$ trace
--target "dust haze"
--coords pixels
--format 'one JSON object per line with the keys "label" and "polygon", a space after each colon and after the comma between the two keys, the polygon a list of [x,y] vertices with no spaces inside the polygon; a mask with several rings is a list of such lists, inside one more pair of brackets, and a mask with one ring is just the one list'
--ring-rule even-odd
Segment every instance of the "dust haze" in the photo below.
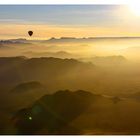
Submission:
{"label": "dust haze", "polygon": [[140,134],[140,70],[140,37],[109,37],[75,38],[63,37],[61,38],[53,38],[46,40],[30,40],[19,38],[20,39],[1,40],[0,43],[0,114],[0,133],[3,134],[72,134],[79,134],[83,135],[88,134]]}

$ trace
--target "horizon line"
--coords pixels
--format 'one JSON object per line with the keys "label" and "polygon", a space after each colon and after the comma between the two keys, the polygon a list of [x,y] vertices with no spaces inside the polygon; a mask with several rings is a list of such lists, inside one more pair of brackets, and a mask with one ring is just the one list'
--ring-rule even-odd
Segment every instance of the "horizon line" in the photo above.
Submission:
{"label": "horizon line", "polygon": [[71,37],[65,36],[63,37],[63,36],[58,38],[56,37],[51,37],[48,39],[32,39],[32,36],[30,39],[28,38],[11,38],[7,39],[9,38],[5,39],[0,39],[0,41],[9,40],[21,40],[19,39],[23,40],[49,40],[53,39],[51,40],[55,39],[53,40],[67,39],[91,39],[104,38],[140,38],[140,36],[98,36],[94,37],[96,36],[92,37],[93,36],[89,37]]}

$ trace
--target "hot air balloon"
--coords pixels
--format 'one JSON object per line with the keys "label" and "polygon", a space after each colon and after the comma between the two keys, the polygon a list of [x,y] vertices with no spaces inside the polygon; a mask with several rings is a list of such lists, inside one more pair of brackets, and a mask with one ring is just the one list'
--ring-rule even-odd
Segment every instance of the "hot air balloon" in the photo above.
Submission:
{"label": "hot air balloon", "polygon": [[28,31],[29,36],[32,36],[33,35],[33,31]]}

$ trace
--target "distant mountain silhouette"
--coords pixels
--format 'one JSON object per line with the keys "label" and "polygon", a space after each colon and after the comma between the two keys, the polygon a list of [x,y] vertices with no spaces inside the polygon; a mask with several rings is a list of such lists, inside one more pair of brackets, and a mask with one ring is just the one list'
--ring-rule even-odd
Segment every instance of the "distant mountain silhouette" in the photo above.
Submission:
{"label": "distant mountain silhouette", "polygon": [[109,39],[107,40],[120,39],[118,40],[123,39],[123,40],[126,39],[139,39],[140,37],[85,37],[81,38],[71,37],[63,37],[57,38],[53,37],[47,40],[43,40],[42,42],[55,42],[53,43],[58,42],[76,42],[74,43],[79,42],[86,42],[84,41],[88,42],[92,42],[96,40],[102,40],[107,39],[105,40]]}
{"label": "distant mountain silhouette", "polygon": [[34,58],[28,59],[25,57],[1,57],[0,60],[0,67],[1,65],[0,74],[0,81],[1,85],[2,85],[6,84],[8,87],[8,84],[12,86],[13,85],[18,84],[24,82],[33,81],[37,81],[50,83],[51,82],[55,82],[54,80],[58,78],[58,77],[62,78],[65,74],[70,73],[74,71],[78,71],[94,68],[94,65],[86,63],[84,63],[74,59],[68,59],[50,58]]}
{"label": "distant mountain silhouette", "polygon": [[70,53],[64,51],[52,52],[35,52],[29,51],[31,52],[24,52],[24,55],[28,57],[49,57],[62,58],[75,58],[73,57],[75,56]]}
{"label": "distant mountain silhouette", "polygon": [[41,90],[43,87],[44,89],[43,85],[38,82],[34,81],[30,81],[32,82],[28,82],[19,84],[10,91],[12,93],[16,93],[20,94],[21,93],[28,92],[36,90]]}
{"label": "distant mountain silhouette", "polygon": [[52,37],[52,38],[45,40],[28,40],[23,38],[15,39],[4,40],[0,40],[0,45],[1,43],[4,44],[29,44],[33,42],[44,43],[51,43],[66,42],[73,42],[77,43],[75,42],[81,42],[79,43],[84,42],[94,42],[96,40],[104,40],[104,39],[108,40],[119,39],[119,40],[121,39],[125,40],[124,39],[128,40],[126,39],[139,39],[140,37],[84,37],[80,38],[72,37],[62,37],[58,38]]}
{"label": "distant mountain silhouette", "polygon": [[12,39],[8,40],[0,40],[0,44],[28,44],[28,40],[24,39]]}
{"label": "distant mountain silhouette", "polygon": [[103,65],[110,65],[114,64],[112,65],[120,64],[124,62],[126,62],[127,59],[123,56],[119,55],[117,56],[100,56],[88,58],[81,58],[80,60],[86,61],[87,63],[87,61],[92,62],[95,64],[100,65],[100,64]]}

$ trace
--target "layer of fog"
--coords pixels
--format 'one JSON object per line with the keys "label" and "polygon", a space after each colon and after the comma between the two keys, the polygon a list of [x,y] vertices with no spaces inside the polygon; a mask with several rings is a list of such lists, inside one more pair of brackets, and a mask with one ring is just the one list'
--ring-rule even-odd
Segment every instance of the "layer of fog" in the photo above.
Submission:
{"label": "layer of fog", "polygon": [[17,56],[38,57],[47,57],[54,56],[56,55],[52,53],[58,53],[62,53],[55,56],[57,57],[66,58],[86,58],[84,59],[91,58],[97,56],[102,56],[100,57],[108,56],[121,55],[130,60],[135,61],[140,60],[140,54],[139,56],[140,48],[140,38],[102,38],[98,39],[94,38],[96,39],[62,39],[56,40],[58,39],[35,41],[37,40],[22,40],[18,39],[10,44],[11,39],[9,42],[0,42],[0,56]]}
{"label": "layer of fog", "polygon": [[[131,92],[136,92],[140,90],[139,86],[140,82],[140,74],[139,70],[140,66],[139,59],[140,61],[140,54],[139,56],[140,48],[139,46],[140,42],[140,38],[103,38],[99,39],[62,39],[42,40],[35,41],[37,40],[27,40],[21,39],[5,41],[0,43],[0,57],[19,56],[24,56],[30,58],[35,57],[39,58],[40,57],[52,57],[64,59],[67,58],[73,58],[83,62],[91,63],[95,65],[96,71],[86,70],[83,74],[85,80],[79,80],[78,85],[75,76],[81,78],[80,73],[73,73],[67,74],[64,78],[62,77],[65,82],[61,84],[63,88],[67,87],[71,88],[70,85],[63,84],[68,82],[71,83],[75,80],[75,83],[71,89],[77,90],[76,88],[84,87],[84,89],[89,91],[94,92],[110,94],[121,94]],[[87,84],[84,83],[87,82]]]}

